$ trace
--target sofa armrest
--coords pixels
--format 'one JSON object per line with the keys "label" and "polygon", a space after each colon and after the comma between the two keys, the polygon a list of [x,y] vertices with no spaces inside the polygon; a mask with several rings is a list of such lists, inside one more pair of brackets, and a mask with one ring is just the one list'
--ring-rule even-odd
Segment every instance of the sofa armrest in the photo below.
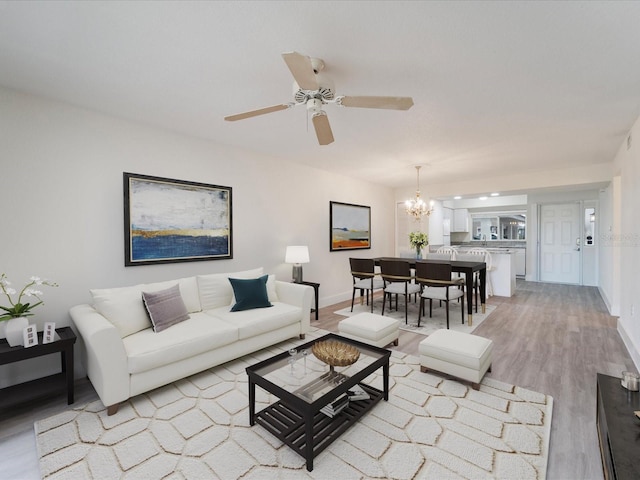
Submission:
{"label": "sofa armrest", "polygon": [[310,319],[311,305],[314,293],[313,288],[309,286],[281,281],[276,281],[276,292],[280,302],[300,307],[302,309],[301,326],[301,334],[306,334],[310,328]]}
{"label": "sofa armrest", "polygon": [[92,307],[86,304],[74,306],[70,310],[70,316],[85,345],[87,374],[103,404],[108,407],[119,403],[129,398],[130,386],[130,377],[128,371],[128,360],[122,339],[116,327]]}

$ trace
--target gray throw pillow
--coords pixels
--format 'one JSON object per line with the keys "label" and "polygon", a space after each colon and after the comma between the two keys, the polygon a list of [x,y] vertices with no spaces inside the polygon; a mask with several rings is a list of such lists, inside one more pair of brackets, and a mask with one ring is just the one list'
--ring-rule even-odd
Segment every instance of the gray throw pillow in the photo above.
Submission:
{"label": "gray throw pillow", "polygon": [[142,292],[142,296],[144,304],[153,325],[154,331],[157,333],[190,318],[184,302],[181,296],[178,283],[176,285],[165,290],[154,292]]}

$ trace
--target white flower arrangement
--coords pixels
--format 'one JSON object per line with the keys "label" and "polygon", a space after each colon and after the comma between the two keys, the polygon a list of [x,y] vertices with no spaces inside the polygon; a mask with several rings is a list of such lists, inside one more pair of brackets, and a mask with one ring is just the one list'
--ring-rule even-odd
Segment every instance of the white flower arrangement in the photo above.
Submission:
{"label": "white flower arrangement", "polygon": [[428,245],[428,236],[425,232],[415,231],[409,234],[410,245],[418,251]]}
{"label": "white flower arrangement", "polygon": [[[10,306],[0,306],[0,308],[6,312],[0,315],[0,321],[8,320],[14,318],[33,316],[32,310],[43,303],[40,296],[44,295],[42,291],[32,287],[46,286],[57,287],[57,283],[46,280],[42,280],[40,277],[32,276],[27,284],[19,292],[17,300],[14,303],[12,296],[18,293],[15,289],[11,287],[11,283],[4,272],[0,277],[0,288],[2,292],[8,299]],[[23,303],[23,297],[33,297],[37,299],[37,303]]]}

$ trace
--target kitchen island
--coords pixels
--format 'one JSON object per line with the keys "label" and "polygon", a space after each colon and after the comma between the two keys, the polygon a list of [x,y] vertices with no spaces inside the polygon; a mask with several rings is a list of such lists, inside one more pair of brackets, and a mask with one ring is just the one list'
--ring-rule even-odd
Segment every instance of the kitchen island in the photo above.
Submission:
{"label": "kitchen island", "polygon": [[510,297],[515,293],[516,285],[516,250],[511,248],[501,248],[481,247],[462,245],[455,248],[458,253],[466,253],[473,248],[482,248],[488,251],[491,256],[491,267],[487,269],[487,276],[488,282],[487,289],[487,293],[498,296]]}

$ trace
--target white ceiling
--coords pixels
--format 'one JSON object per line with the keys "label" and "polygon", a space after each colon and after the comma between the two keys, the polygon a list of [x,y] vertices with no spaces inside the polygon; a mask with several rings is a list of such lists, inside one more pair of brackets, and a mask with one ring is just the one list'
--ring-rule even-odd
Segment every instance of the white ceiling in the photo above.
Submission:
{"label": "white ceiling", "polygon": [[[640,111],[640,2],[518,2],[320,1],[102,2],[0,1],[0,85],[242,148],[394,187],[415,185],[415,164],[431,165],[421,172],[421,185],[482,178],[511,171],[528,172],[610,163]],[[236,122],[224,122],[223,116],[292,101],[292,78],[280,53],[294,50],[326,61],[325,73],[334,80],[337,94],[412,96],[416,105],[406,112],[326,106],[336,142],[320,147],[303,107]]]}

